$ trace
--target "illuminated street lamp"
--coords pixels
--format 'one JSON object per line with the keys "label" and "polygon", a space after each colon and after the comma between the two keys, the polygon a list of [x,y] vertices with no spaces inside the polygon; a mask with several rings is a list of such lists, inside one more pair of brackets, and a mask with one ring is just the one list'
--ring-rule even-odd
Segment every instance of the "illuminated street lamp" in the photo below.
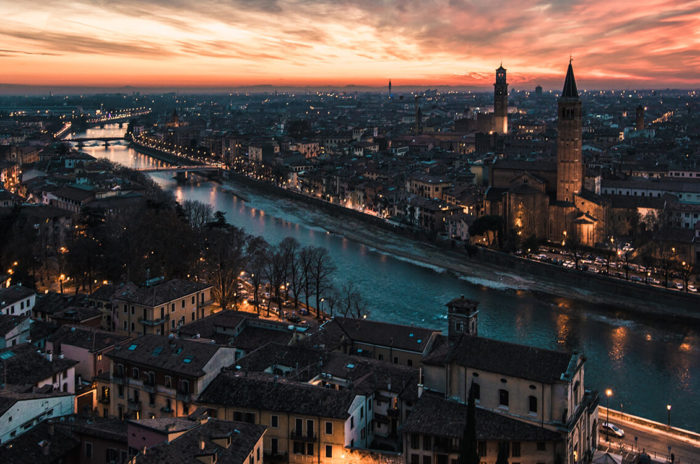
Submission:
{"label": "illuminated street lamp", "polygon": [[667,404],[666,406],[668,415],[668,426],[670,429],[671,417],[671,404]]}
{"label": "illuminated street lamp", "polygon": [[[606,424],[609,428],[609,400],[613,393],[612,389],[609,388],[605,390],[606,400]],[[606,434],[606,441],[609,441],[609,434]]]}

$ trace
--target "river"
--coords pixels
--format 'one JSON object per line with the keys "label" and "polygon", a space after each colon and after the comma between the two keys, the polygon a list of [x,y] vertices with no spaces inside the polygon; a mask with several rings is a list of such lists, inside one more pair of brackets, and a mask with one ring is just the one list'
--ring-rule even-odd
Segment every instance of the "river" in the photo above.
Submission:
{"label": "river", "polygon": [[[700,328],[687,325],[639,322],[627,314],[578,300],[544,296],[521,290],[509,289],[487,275],[479,285],[434,267],[378,251],[371,247],[328,232],[323,225],[338,220],[293,201],[265,195],[233,182],[222,185],[206,182],[190,185],[177,185],[170,173],[150,174],[162,188],[173,192],[178,201],[190,199],[210,204],[213,209],[225,212],[229,222],[274,244],[288,236],[294,237],[303,245],[323,246],[328,250],[337,268],[336,277],[340,285],[345,279],[354,281],[368,302],[371,318],[391,322],[446,329],[446,302],[461,295],[480,301],[479,334],[487,337],[546,348],[583,351],[587,355],[585,387],[603,392],[607,387],[613,389],[610,407],[666,423],[668,403],[672,405],[671,425],[698,431],[700,427]],[[161,163],[126,146],[124,141],[106,148],[99,143],[87,143],[84,151],[98,158],[105,158],[132,168],[157,166]],[[125,131],[116,125],[108,125],[103,128],[95,128],[75,136],[107,137],[120,135]]]}

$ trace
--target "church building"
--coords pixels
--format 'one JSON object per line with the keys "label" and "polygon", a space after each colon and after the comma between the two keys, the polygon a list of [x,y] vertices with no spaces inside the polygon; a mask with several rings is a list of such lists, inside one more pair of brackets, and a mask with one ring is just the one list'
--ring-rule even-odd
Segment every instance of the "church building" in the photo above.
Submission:
{"label": "church building", "polygon": [[506,230],[512,230],[523,239],[531,236],[565,244],[571,240],[582,245],[592,247],[605,240],[605,203],[601,197],[583,189],[584,171],[582,148],[582,107],[574,76],[573,68],[570,61],[562,94],[558,102],[558,133],[556,166],[547,162],[517,162],[506,160],[499,160],[492,166],[490,186],[485,197],[485,213],[504,217]]}

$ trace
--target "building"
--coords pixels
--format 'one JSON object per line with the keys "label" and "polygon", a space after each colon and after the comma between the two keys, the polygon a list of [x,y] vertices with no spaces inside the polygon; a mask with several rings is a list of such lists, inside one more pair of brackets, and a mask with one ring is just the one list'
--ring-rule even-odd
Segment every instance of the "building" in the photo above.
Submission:
{"label": "building", "polygon": [[205,284],[186,280],[175,279],[140,287],[126,285],[120,288],[112,297],[112,320],[116,329],[120,333],[134,336],[150,334],[163,335],[175,330],[185,324],[205,317],[212,313],[212,286]]}
{"label": "building", "polygon": [[[4,388],[0,393],[0,445],[4,445],[8,442],[20,436],[38,424],[48,419],[65,416],[73,414],[73,393],[19,393]],[[0,455],[4,455],[1,450]]]}
{"label": "building", "polygon": [[290,463],[341,463],[348,448],[365,448],[367,443],[367,432],[371,419],[371,411],[367,411],[367,398],[351,391],[326,388],[262,373],[248,373],[236,370],[224,370],[199,397],[198,405],[205,407],[212,416],[224,420],[242,421],[268,427],[263,446],[264,452],[273,459],[285,459]]}
{"label": "building", "polygon": [[157,335],[144,335],[116,346],[107,356],[112,360],[111,377],[109,381],[98,380],[98,401],[103,404],[103,414],[108,411],[109,416],[121,418],[138,418],[174,417],[188,414],[194,400],[217,375],[222,368],[230,365],[234,360],[234,350],[213,344],[179,339]]}
{"label": "building", "polygon": [[335,317],[323,324],[318,334],[311,336],[309,342],[329,350],[339,351],[348,354],[364,356],[392,363],[418,367],[421,363],[424,356],[430,352],[433,344],[440,334],[437,330],[381,322],[364,319],[356,319],[340,317]]}
{"label": "building", "polygon": [[240,422],[205,418],[195,421],[193,426],[170,435],[169,426],[179,427],[167,420],[157,419],[129,422],[129,432],[130,444],[137,445],[139,440],[131,440],[141,438],[147,439],[165,433],[166,439],[161,443],[151,446],[143,446],[136,448],[143,450],[132,459],[132,464],[159,464],[167,462],[199,462],[209,464],[221,463],[232,464],[263,464],[263,440],[267,430],[264,426]]}
{"label": "building", "polygon": [[32,289],[25,287],[19,284],[4,288],[0,288],[0,314],[5,315],[14,315],[18,316],[27,315],[31,315],[31,313],[36,301],[36,294]]}
{"label": "building", "polygon": [[574,203],[574,195],[580,194],[583,186],[582,130],[582,106],[578,93],[572,66],[570,61],[566,76],[562,94],[558,101],[557,171],[557,193],[556,198],[557,202]]}
{"label": "building", "polygon": [[55,392],[75,393],[75,369],[76,361],[65,359],[60,356],[54,356],[50,353],[39,353],[32,344],[26,343],[21,345],[17,345],[0,351],[0,362],[3,368],[3,376],[2,380],[7,386],[11,386],[14,391],[23,392],[30,392],[38,390],[42,392]]}
{"label": "building", "polygon": [[645,129],[645,110],[644,106],[640,105],[636,107],[636,125],[635,127],[637,131],[641,131]]}
{"label": "building", "polygon": [[30,337],[30,332],[31,320],[28,315],[22,316],[0,315],[0,349],[26,343]]}
{"label": "building", "polygon": [[62,421],[51,421],[56,430],[64,433],[78,443],[70,459],[65,461],[75,464],[127,464],[129,456],[129,451],[127,439],[127,424],[117,419],[109,418],[71,416]]}
{"label": "building", "polygon": [[501,66],[496,71],[496,80],[494,84],[494,103],[493,126],[493,132],[500,134],[508,134],[508,86],[506,76],[506,69]]}
{"label": "building", "polygon": [[584,384],[584,368],[585,358],[582,354],[553,351],[489,339],[476,335],[478,314],[475,303],[463,298],[448,303],[448,337],[441,336],[435,343],[432,350],[423,360],[424,389],[441,394],[445,398],[467,403],[469,390],[473,389],[477,405],[482,409],[560,434],[564,445],[561,453],[566,463],[573,464],[592,454],[597,445],[598,418],[597,413],[598,398],[596,393],[586,390]]}
{"label": "building", "polygon": [[[467,406],[463,403],[445,398],[441,395],[425,391],[421,396],[407,421],[402,428],[405,460],[406,464],[455,464],[459,458],[460,445],[467,419]],[[479,463],[494,464],[498,455],[499,445],[504,442],[508,444],[508,461],[526,464],[554,464],[557,460],[557,454],[562,454],[563,442],[559,434],[535,425],[527,424],[504,415],[477,406],[475,413],[475,423]]]}

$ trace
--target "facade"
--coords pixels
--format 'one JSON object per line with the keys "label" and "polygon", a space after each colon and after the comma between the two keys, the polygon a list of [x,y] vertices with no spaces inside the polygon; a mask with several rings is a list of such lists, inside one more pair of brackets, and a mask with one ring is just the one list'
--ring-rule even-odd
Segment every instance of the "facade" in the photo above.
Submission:
{"label": "facade", "polygon": [[[584,388],[584,368],[585,358],[582,354],[551,351],[483,338],[471,333],[472,321],[476,320],[474,309],[462,303],[456,308],[453,300],[448,313],[449,337],[442,337],[428,356],[424,360],[424,386],[426,390],[463,403],[467,402],[470,389],[474,389],[477,406],[481,409],[505,416],[517,421],[559,433],[564,444],[560,452],[566,463],[573,464],[591,455],[597,445],[597,395]],[[469,312],[475,316],[464,316]]]}
{"label": "facade", "polygon": [[20,316],[0,315],[0,349],[26,343],[30,336],[30,327],[32,322],[29,316]]}
{"label": "facade", "polygon": [[18,393],[4,389],[0,394],[0,445],[15,439],[45,420],[73,414],[73,404],[74,396],[68,393],[63,394]]}
{"label": "facade", "polygon": [[494,85],[494,103],[493,126],[493,132],[500,134],[508,134],[508,86],[506,78],[506,69],[500,66],[496,71],[496,81]]}
{"label": "facade", "polygon": [[367,398],[347,390],[337,390],[281,378],[272,374],[249,373],[238,371],[223,371],[199,397],[198,405],[205,407],[213,417],[228,421],[242,421],[268,427],[263,446],[264,453],[272,459],[284,459],[293,464],[319,464],[342,463],[346,448],[364,448],[367,444],[371,412],[367,410]]}
{"label": "facade", "polygon": [[98,381],[98,401],[103,405],[102,415],[121,418],[142,418],[175,417],[189,414],[194,400],[217,375],[222,368],[230,365],[234,360],[233,349],[212,344],[193,341],[179,340],[171,337],[155,335],[145,335],[117,346],[106,355],[112,360],[110,381]]}
{"label": "facade", "polygon": [[205,317],[212,313],[212,286],[195,282],[177,279],[170,280],[145,287],[125,286],[118,290],[112,298],[112,320],[118,333],[134,336],[150,334],[163,335],[175,330],[185,324]]}
{"label": "facade", "polygon": [[30,315],[36,301],[36,295],[34,291],[19,284],[4,288],[0,288],[0,314],[5,315],[14,315],[19,316],[26,315]]}
{"label": "facade", "polygon": [[34,345],[26,343],[21,345],[17,345],[0,351],[0,360],[3,366],[3,382],[12,387],[13,391],[24,392],[31,392],[37,389],[43,392],[54,392],[75,393],[75,366],[78,362],[59,356],[54,356],[50,353],[39,353]]}

